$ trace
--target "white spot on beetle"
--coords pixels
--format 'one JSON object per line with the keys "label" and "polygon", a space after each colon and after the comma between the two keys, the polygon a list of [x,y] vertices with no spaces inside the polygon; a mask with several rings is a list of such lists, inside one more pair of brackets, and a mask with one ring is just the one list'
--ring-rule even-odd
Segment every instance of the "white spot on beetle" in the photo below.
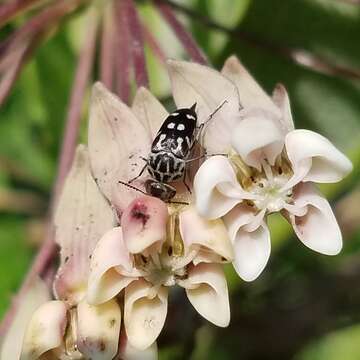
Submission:
{"label": "white spot on beetle", "polygon": [[178,123],[177,130],[183,131],[181,130],[185,130],[185,125],[180,123],[179,125]]}
{"label": "white spot on beetle", "polygon": [[194,116],[190,114],[186,114],[186,117],[189,119],[195,120],[195,117]]}
{"label": "white spot on beetle", "polygon": [[175,125],[176,124],[172,122],[168,124],[167,127],[169,129],[174,129]]}
{"label": "white spot on beetle", "polygon": [[170,114],[170,116],[177,116],[180,114],[177,112],[173,112],[175,113]]}

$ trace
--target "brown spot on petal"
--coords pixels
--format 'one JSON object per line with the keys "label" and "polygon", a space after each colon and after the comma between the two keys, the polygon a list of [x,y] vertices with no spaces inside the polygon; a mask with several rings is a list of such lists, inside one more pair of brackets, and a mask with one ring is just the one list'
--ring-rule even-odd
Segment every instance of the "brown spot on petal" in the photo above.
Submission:
{"label": "brown spot on petal", "polygon": [[109,322],[109,327],[112,328],[114,327],[116,323],[116,319],[111,319]]}
{"label": "brown spot on petal", "polygon": [[99,350],[102,352],[104,352],[106,348],[106,346],[104,341],[100,341],[99,344]]}
{"label": "brown spot on petal", "polygon": [[131,211],[131,216],[135,219],[142,222],[143,226],[145,226],[150,217],[151,216],[147,214],[147,210],[148,210],[147,206],[143,204],[135,204],[132,210]]}

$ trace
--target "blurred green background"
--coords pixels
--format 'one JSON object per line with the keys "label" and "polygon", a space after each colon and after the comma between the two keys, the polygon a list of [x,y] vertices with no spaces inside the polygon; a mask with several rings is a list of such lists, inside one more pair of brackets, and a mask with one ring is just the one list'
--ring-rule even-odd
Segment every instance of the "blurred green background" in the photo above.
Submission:
{"label": "blurred green background", "polygon": [[[171,302],[167,324],[159,339],[160,359],[170,359],[329,360],[360,360],[360,187],[358,183],[360,167],[360,5],[357,1],[325,0],[190,0],[177,2],[192,10],[195,14],[176,13],[193,35],[214,66],[219,69],[229,55],[236,54],[269,93],[277,82],[285,83],[290,96],[296,127],[312,129],[326,136],[354,161],[354,172],[341,183],[322,187],[333,206],[344,234],[344,249],[338,257],[328,257],[311,252],[298,241],[285,221],[275,216],[270,219],[273,249],[270,263],[259,279],[252,283],[244,283],[227,267],[231,296],[232,321],[227,329],[218,329],[201,320],[186,302],[183,294],[175,290]],[[12,295],[19,285],[42,238],[49,195],[55,176],[59,150],[79,46],[87,32],[83,25],[83,12],[80,11],[67,19],[51,37],[39,47],[22,72],[5,104],[0,108],[0,317],[4,314]],[[168,57],[185,58],[185,52],[170,29],[150,3],[142,1],[138,3],[143,21],[150,27]],[[148,46],[146,52],[151,89],[172,109],[169,84],[163,65]],[[351,74],[342,70],[327,76],[316,67],[299,65],[287,56],[295,49],[302,49],[339,67],[352,69]],[[4,38],[29,16],[25,14],[0,30],[0,39]],[[209,19],[227,29],[217,30],[201,22]],[[86,106],[84,106],[84,118],[81,139],[86,139]]]}

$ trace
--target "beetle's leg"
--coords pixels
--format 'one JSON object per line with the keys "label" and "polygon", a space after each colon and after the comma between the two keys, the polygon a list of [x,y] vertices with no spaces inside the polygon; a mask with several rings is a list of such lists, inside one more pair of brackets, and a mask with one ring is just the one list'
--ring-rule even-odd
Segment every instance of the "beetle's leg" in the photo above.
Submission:
{"label": "beetle's leg", "polygon": [[[128,184],[132,183],[134,181],[140,177],[144,172],[148,165],[147,161],[145,158],[146,162],[146,163],[143,167],[138,175],[132,179],[128,181]],[[142,159],[144,159],[143,157]]]}
{"label": "beetle's leg", "polygon": [[186,177],[187,173],[186,168],[185,166],[183,178],[183,182],[187,190],[190,194],[192,193],[190,188],[188,184],[186,182]]}
{"label": "beetle's leg", "polygon": [[195,128],[197,128],[197,139],[198,139],[201,144],[203,142],[199,140],[201,136],[201,134],[205,126],[213,117],[227,102],[227,100],[224,100],[209,116],[205,121]]}

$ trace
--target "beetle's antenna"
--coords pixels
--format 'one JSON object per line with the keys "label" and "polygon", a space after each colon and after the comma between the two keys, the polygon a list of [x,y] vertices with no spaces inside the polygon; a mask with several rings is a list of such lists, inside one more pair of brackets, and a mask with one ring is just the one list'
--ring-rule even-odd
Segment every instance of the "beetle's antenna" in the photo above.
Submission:
{"label": "beetle's antenna", "polygon": [[137,191],[145,195],[149,195],[146,192],[132,185],[130,185],[130,184],[119,180],[118,183],[123,185],[129,188]]}

